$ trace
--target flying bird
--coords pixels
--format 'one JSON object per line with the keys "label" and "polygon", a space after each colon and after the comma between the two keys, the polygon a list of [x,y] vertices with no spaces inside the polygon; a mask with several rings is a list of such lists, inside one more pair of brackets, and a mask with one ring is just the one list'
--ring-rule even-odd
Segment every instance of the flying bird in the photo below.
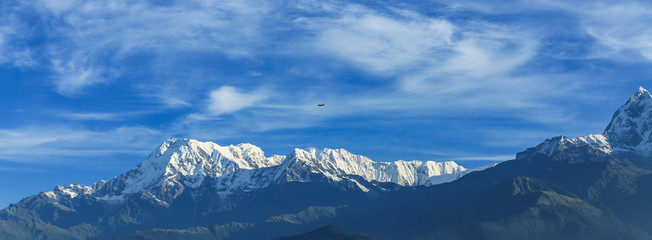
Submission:
{"label": "flying bird", "polygon": [[317,105],[321,107],[324,106],[326,105],[323,103]]}

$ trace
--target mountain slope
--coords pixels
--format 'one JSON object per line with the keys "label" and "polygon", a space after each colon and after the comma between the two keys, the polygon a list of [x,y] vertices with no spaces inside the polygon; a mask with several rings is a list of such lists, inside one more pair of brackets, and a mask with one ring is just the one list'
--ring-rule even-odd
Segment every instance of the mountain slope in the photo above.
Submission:
{"label": "mountain slope", "polygon": [[453,217],[464,218],[459,223],[442,226],[437,231],[425,234],[414,239],[650,239],[645,233],[620,221],[608,211],[592,205],[587,202],[551,185],[544,181],[528,177],[519,177],[499,184],[480,194],[474,196],[452,208],[459,211]]}

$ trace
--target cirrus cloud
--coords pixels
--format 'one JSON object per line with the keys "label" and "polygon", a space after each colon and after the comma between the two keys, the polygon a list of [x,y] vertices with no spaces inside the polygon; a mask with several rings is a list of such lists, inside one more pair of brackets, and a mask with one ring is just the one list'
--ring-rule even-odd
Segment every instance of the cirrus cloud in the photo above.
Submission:
{"label": "cirrus cloud", "polygon": [[421,66],[424,60],[437,58],[447,49],[452,45],[451,40],[455,26],[446,20],[428,18],[420,16],[412,16],[395,18],[381,15],[368,9],[353,8],[345,10],[338,18],[323,18],[308,20],[303,20],[308,27],[318,31],[317,35],[312,44],[319,52],[335,56],[345,61],[350,61],[367,71],[386,73],[395,71],[402,68],[412,69],[416,66]]}
{"label": "cirrus cloud", "polygon": [[48,162],[54,160],[61,162],[69,161],[73,158],[86,157],[86,158],[109,157],[118,154],[130,154],[142,157],[151,149],[163,140],[165,133],[145,127],[121,127],[98,131],[79,129],[70,126],[56,125],[48,126],[32,126],[9,129],[0,129],[0,160],[15,162],[35,162],[44,161]]}

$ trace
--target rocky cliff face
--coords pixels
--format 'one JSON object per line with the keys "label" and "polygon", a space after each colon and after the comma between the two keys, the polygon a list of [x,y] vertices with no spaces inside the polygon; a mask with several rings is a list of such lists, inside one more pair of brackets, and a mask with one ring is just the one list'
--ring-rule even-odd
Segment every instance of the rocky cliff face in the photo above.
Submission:
{"label": "rocky cliff face", "polygon": [[635,94],[631,96],[625,104],[615,112],[611,121],[605,130],[603,134],[611,145],[614,151],[633,152],[643,155],[648,156],[652,155],[652,97],[649,92],[641,87]]}

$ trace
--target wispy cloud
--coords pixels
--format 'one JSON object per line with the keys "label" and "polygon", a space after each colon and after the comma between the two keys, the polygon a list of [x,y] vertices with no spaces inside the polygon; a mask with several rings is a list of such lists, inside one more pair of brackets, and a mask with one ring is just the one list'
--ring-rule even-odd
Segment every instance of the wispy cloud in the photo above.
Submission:
{"label": "wispy cloud", "polygon": [[66,113],[61,115],[64,117],[73,120],[79,120],[83,121],[88,120],[95,120],[112,121],[116,121],[121,119],[121,117],[114,113]]}
{"label": "wispy cloud", "polygon": [[[89,86],[114,80],[131,67],[129,61],[133,56],[163,57],[180,52],[195,52],[223,54],[233,58],[250,57],[258,46],[264,42],[258,23],[262,20],[271,4],[263,1],[232,2],[228,1],[187,1],[166,5],[159,5],[146,1],[68,1],[64,3],[58,1],[26,2],[15,7],[16,12],[37,13],[40,21],[49,23],[41,37],[48,38],[44,46],[35,46],[41,49],[50,49],[40,54],[51,65],[56,89],[60,94],[67,96],[76,96]],[[10,33],[17,38],[29,38],[31,33],[17,30],[32,16],[15,16],[12,12],[13,20],[7,27],[0,29],[0,43],[6,42]],[[19,53],[28,58],[31,51],[14,52],[13,62],[18,62]],[[11,47],[6,44],[0,44],[4,53]],[[169,103],[187,105],[180,101],[166,101]],[[23,59],[23,63],[30,62]]]}
{"label": "wispy cloud", "polygon": [[161,142],[164,135],[158,131],[142,127],[124,127],[100,131],[82,130],[66,126],[36,126],[14,129],[0,129],[0,160],[15,162],[64,161],[69,161],[80,158],[94,158],[111,156],[119,153],[126,154],[137,154],[145,157],[149,150]]}
{"label": "wispy cloud", "polygon": [[[582,2],[582,6],[578,7],[578,1],[545,0],[547,1],[519,1],[511,2],[509,7],[494,2],[474,1],[456,5],[461,9],[491,14],[497,16],[504,14],[526,14],[534,12],[539,12],[543,14],[548,14],[552,13],[559,14],[558,20],[564,20],[566,24],[565,28],[554,30],[561,31],[566,31],[564,37],[583,37],[587,35],[595,40],[596,42],[584,41],[580,44],[565,42],[556,42],[557,45],[571,44],[573,49],[566,49],[570,52],[585,48],[590,50],[586,53],[580,51],[565,57],[572,58],[597,58],[620,61],[629,61],[652,60],[652,47],[649,43],[652,38],[652,31],[647,27],[652,21],[652,4],[648,1],[602,1]],[[546,21],[541,22],[530,22],[527,24],[545,26]],[[571,31],[579,27],[580,32]]]}
{"label": "wispy cloud", "polygon": [[456,27],[445,19],[436,19],[424,17],[417,14],[385,16],[360,6],[351,5],[337,10],[334,16],[314,19],[299,19],[297,23],[305,24],[308,28],[316,31],[316,35],[311,44],[318,52],[336,57],[353,63],[367,71],[383,73],[394,73],[399,69],[411,69],[423,65],[425,60],[437,58],[444,54],[452,45],[451,39]]}
{"label": "wispy cloud", "polygon": [[98,83],[104,82],[106,79],[101,76],[101,71],[95,67],[92,67],[84,63],[84,60],[74,60],[63,63],[59,60],[53,60],[53,70],[57,73],[57,77],[55,79],[55,83],[57,92],[63,95],[72,96],[79,94],[81,90],[86,87]]}
{"label": "wispy cloud", "polygon": [[44,169],[25,167],[10,167],[0,166],[0,173],[1,171],[8,172],[27,172],[44,173],[48,172],[48,171]]}
{"label": "wispy cloud", "polygon": [[328,17],[308,18],[301,18],[295,22],[315,32],[315,36],[310,42],[315,51],[340,58],[344,61],[349,61],[366,71],[397,75],[402,75],[416,70],[437,69],[438,73],[461,74],[477,76],[499,73],[507,73],[535,56],[538,46],[536,32],[531,32],[521,27],[502,24],[493,24],[487,21],[471,20],[463,22],[451,22],[443,16],[438,18],[426,16],[406,10],[399,10],[383,13],[358,5],[347,5],[347,7],[334,7],[328,8],[332,13]]}
{"label": "wispy cloud", "polygon": [[38,63],[33,56],[33,52],[24,45],[25,40],[22,30],[27,28],[26,24],[22,23],[13,13],[5,13],[4,11],[0,11],[3,14],[0,17],[0,64],[8,63],[15,67],[22,68],[29,68],[37,65]]}
{"label": "wispy cloud", "polygon": [[[578,11],[582,18],[583,24],[588,34],[595,38],[602,47],[596,47],[593,53],[596,57],[619,59],[624,60],[632,60],[629,51],[636,53],[648,61],[652,61],[652,29],[648,28],[652,21],[652,3],[645,1],[641,2],[633,1],[619,2],[610,3],[608,2],[600,2],[592,3],[582,8],[566,5],[565,7],[571,11]],[[623,55],[628,57],[618,57]]]}

